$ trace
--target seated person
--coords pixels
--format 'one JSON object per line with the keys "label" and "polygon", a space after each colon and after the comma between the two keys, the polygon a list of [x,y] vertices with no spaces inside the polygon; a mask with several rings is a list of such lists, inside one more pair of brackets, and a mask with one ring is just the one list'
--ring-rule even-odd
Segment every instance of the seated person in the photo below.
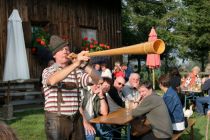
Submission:
{"label": "seated person", "polygon": [[122,94],[122,90],[125,84],[125,79],[122,77],[117,77],[114,81],[114,82],[109,91],[108,94],[106,94],[107,99],[110,113],[115,111],[121,108],[124,108],[125,106],[124,100]]}
{"label": "seated person", "polygon": [[196,66],[192,68],[192,72],[188,74],[188,75],[185,80],[182,84],[182,88],[185,89],[190,90],[194,91],[192,90],[200,90],[201,86],[201,78],[199,76],[200,68],[197,66]]}
{"label": "seated person", "polygon": [[101,63],[101,77],[108,77],[112,79],[112,73],[110,69],[108,67],[107,69],[107,64],[103,63],[102,65]]}
{"label": "seated person", "polygon": [[152,131],[150,131],[143,135],[138,138],[139,139],[144,140],[148,140],[153,139],[151,140],[161,139],[170,140],[172,136],[172,127],[171,120],[169,115],[168,110],[162,98],[156,94],[154,92],[153,94],[152,86],[151,82],[142,82],[138,88],[140,93],[141,98],[138,99],[140,99],[140,103],[138,105],[137,104],[135,109],[133,109],[131,113],[134,118],[144,115],[145,115],[148,121],[150,122]]}
{"label": "seated person", "polygon": [[[197,97],[196,100],[196,110],[199,114],[204,115],[205,113],[204,104],[208,104],[208,110],[210,110],[210,75],[209,73],[209,78],[205,80],[207,81],[202,81],[204,82],[202,88],[203,91],[208,91],[208,96],[201,97]],[[208,111],[208,115],[210,115],[210,111]]]}
{"label": "seated person", "polygon": [[173,89],[178,93],[180,92],[181,78],[181,74],[180,76],[179,71],[177,67],[173,67],[170,71],[170,84]]}
{"label": "seated person", "polygon": [[129,78],[131,73],[133,73],[133,71],[130,65],[129,65],[125,63],[124,62],[121,66],[121,67],[125,74],[125,79],[127,82]]}
{"label": "seated person", "polygon": [[185,120],[183,111],[183,107],[181,102],[176,91],[170,86],[170,76],[166,74],[161,76],[160,75],[159,81],[158,79],[160,89],[164,92],[163,99],[167,107],[172,123],[172,125],[174,133],[176,133],[184,130],[185,128]]}
{"label": "seated person", "polygon": [[95,70],[96,70],[96,71],[98,75],[101,75],[101,68],[100,64],[97,63],[93,65]]}
{"label": "seated person", "polygon": [[[109,108],[109,111],[110,113],[115,111],[121,108],[124,108],[125,106],[124,100],[122,94],[122,88],[123,88],[125,84],[125,80],[124,78],[120,76],[121,77],[117,77],[114,81],[114,82],[109,91],[108,94],[106,94],[107,99]],[[122,126],[116,125],[112,125],[111,128],[114,129],[118,129],[118,131],[119,132],[115,131],[112,132],[113,138],[112,140],[119,139],[121,138],[121,133],[118,133],[122,131],[121,130],[120,127]],[[108,127],[107,125],[104,126]]]}
{"label": "seated person", "polygon": [[138,87],[140,82],[140,75],[137,73],[131,73],[130,77],[129,78],[128,82],[126,82],[125,86],[124,86],[122,91],[123,93],[123,97],[124,95],[125,99],[132,100],[135,102],[139,97]]}
{"label": "seated person", "polygon": [[113,74],[114,80],[115,78],[120,76],[125,78],[125,73],[124,72],[119,65],[117,65],[114,67]]}
{"label": "seated person", "polygon": [[109,90],[112,82],[113,81],[109,78],[105,78],[104,76],[103,80],[100,81],[99,84],[95,84],[91,86],[87,86],[89,87],[86,89],[84,89],[82,104],[83,112],[83,124],[85,129],[86,137],[87,140],[94,140],[95,138],[95,137],[97,126],[92,125],[94,124],[89,123],[89,120],[95,117],[108,114],[108,106],[105,95]]}

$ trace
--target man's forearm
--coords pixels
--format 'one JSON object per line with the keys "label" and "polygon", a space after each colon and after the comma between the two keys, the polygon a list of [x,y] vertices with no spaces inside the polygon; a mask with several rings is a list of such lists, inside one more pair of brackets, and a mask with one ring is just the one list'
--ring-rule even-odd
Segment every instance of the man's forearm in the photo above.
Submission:
{"label": "man's forearm", "polygon": [[87,65],[89,66],[86,66],[84,70],[85,70],[85,72],[89,74],[92,80],[93,85],[94,84],[97,84],[101,78],[100,75],[97,74],[96,70],[94,70],[91,66]]}
{"label": "man's forearm", "polygon": [[105,97],[99,97],[100,103],[100,114],[103,115],[107,115],[108,113],[108,105],[105,99]]}
{"label": "man's forearm", "polygon": [[56,84],[67,77],[69,74],[71,72],[78,67],[80,63],[78,62],[76,62],[66,67],[61,70],[56,72],[52,75],[49,77],[48,81],[47,81],[49,85],[55,85]]}

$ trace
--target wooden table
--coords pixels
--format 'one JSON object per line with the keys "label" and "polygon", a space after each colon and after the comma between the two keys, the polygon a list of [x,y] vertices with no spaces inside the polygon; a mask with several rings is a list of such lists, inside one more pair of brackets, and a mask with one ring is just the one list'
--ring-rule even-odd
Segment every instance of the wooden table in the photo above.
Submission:
{"label": "wooden table", "polygon": [[196,96],[192,95],[190,95],[191,93],[198,94],[202,93],[202,91],[201,90],[197,91],[199,90],[194,91],[190,90],[181,90],[181,93],[184,94],[185,97],[184,106],[186,109],[186,105],[187,99],[188,99],[192,97],[194,101],[195,99]]}
{"label": "wooden table", "polygon": [[123,108],[120,109],[114,112],[110,113],[106,116],[100,116],[96,118],[90,120],[91,123],[99,123],[104,124],[119,125],[127,126],[127,140],[130,140],[130,126],[129,122],[134,118],[132,118],[130,110]]}

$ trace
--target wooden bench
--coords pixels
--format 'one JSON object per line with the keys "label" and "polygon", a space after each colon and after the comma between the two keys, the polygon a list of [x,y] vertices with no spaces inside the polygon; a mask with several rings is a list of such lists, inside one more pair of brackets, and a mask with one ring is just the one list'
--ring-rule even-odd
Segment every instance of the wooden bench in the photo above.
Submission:
{"label": "wooden bench", "polygon": [[172,139],[173,140],[177,140],[186,132],[190,134],[190,140],[194,140],[194,129],[193,128],[195,124],[196,120],[194,119],[188,119],[188,127],[183,131],[179,133],[175,134],[173,134]]}
{"label": "wooden bench", "polygon": [[28,79],[30,80],[25,80],[20,82],[18,81],[11,81],[10,83],[2,81],[0,81],[0,119],[7,120],[14,118],[13,115],[14,112],[20,112],[28,110],[37,109],[43,108],[44,98],[43,98],[39,83],[39,79]]}

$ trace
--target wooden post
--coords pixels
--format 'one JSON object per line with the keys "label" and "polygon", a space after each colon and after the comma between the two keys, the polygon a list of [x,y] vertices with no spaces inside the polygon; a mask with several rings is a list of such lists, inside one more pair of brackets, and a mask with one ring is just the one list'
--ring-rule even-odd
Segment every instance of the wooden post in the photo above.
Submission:
{"label": "wooden post", "polygon": [[10,81],[8,81],[8,86],[6,95],[6,99],[5,103],[8,104],[10,103]]}
{"label": "wooden post", "polygon": [[9,120],[13,119],[13,105],[11,104],[7,104],[3,105],[2,115],[3,113],[2,117],[3,115],[3,120]]}
{"label": "wooden post", "polygon": [[5,103],[3,106],[3,112],[2,110],[3,114],[3,119],[5,120],[9,120],[13,119],[13,106],[10,102],[11,97],[10,96],[10,81],[8,81],[8,88],[6,92],[6,96]]}

